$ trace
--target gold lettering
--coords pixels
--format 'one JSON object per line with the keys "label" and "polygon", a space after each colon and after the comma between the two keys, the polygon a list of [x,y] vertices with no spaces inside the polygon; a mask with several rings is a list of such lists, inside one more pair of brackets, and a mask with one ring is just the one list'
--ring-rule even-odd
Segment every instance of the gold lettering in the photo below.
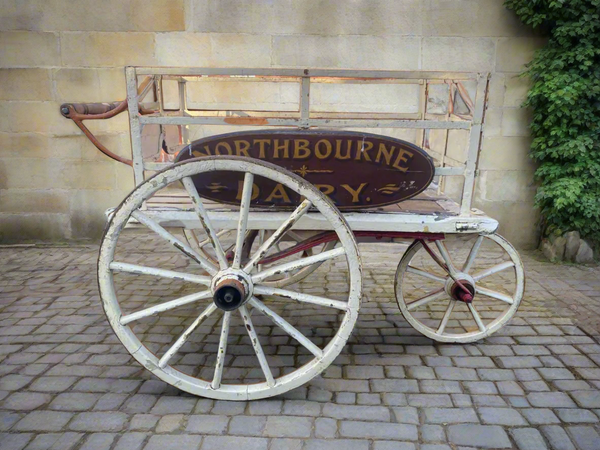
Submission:
{"label": "gold lettering", "polygon": [[274,199],[282,199],[284,203],[291,203],[291,201],[285,189],[282,184],[278,183],[273,190],[271,194],[267,197],[265,201],[268,202],[272,201]]}
{"label": "gold lettering", "polygon": [[196,149],[191,153],[196,157],[200,157],[209,156],[211,155],[210,150],[208,145],[207,144],[204,148],[206,152],[207,153],[203,153],[199,150],[201,149]]}
{"label": "gold lettering", "polygon": [[254,139],[253,142],[254,145],[258,144],[259,146],[259,159],[265,159],[265,144],[270,144],[270,140],[268,139]]}
{"label": "gold lettering", "polygon": [[233,152],[230,145],[226,142],[220,142],[216,144],[215,150],[215,154],[218,155],[222,155],[220,148],[220,147],[224,147],[226,150],[228,155],[233,155]]}
{"label": "gold lettering", "polygon": [[[328,158],[331,154],[333,149],[332,150],[332,145],[330,141],[325,139],[323,139],[318,141],[315,145],[315,155],[320,159],[324,159]],[[320,144],[324,144],[325,146],[325,153],[322,153],[320,148]]]}
{"label": "gold lettering", "polygon": [[392,167],[393,167],[405,173],[408,169],[408,167],[403,167],[399,166],[399,163],[402,162],[407,163],[414,155],[415,154],[404,149],[400,149],[400,150]]}
{"label": "gold lettering", "polygon": [[[241,200],[242,196],[243,188],[243,180],[239,180],[238,183],[238,187],[237,191],[236,200]],[[259,187],[255,184],[253,183],[252,193],[251,198],[251,200],[255,200],[258,196],[260,191],[259,192]]]}
{"label": "gold lettering", "polygon": [[234,143],[236,150],[236,154],[237,156],[241,156],[250,157],[248,150],[250,148],[250,144],[248,141],[244,140],[235,140]]}
{"label": "gold lettering", "polygon": [[[289,158],[289,143],[290,141],[286,139],[282,145],[279,144],[279,140],[275,138],[273,146],[273,153],[274,151],[273,157],[275,158]],[[279,155],[279,151],[283,149],[283,156],[281,157]]]}
{"label": "gold lettering", "polygon": [[347,148],[346,152],[342,157],[342,153],[341,149],[342,145],[342,141],[340,140],[336,140],[336,149],[335,158],[341,160],[350,159],[351,157],[351,145],[352,141],[350,140],[347,141]]}
{"label": "gold lettering", "polygon": [[310,149],[308,146],[310,141],[303,139],[294,140],[294,150],[293,159],[306,159],[310,157]]}
{"label": "gold lettering", "polygon": [[335,189],[334,186],[327,184],[315,184],[315,187],[321,191],[324,195],[329,195],[333,193],[334,193]]}
{"label": "gold lettering", "polygon": [[380,143],[379,148],[376,159],[376,162],[379,163],[382,155],[384,157],[386,165],[390,166],[392,160],[395,148],[395,146],[392,146],[390,150],[387,149],[384,143]]}
{"label": "gold lettering", "polygon": [[357,141],[357,151],[356,155],[355,160],[361,160],[361,154],[365,161],[371,161],[371,159],[368,153],[373,147],[373,143],[369,141]]}
{"label": "gold lettering", "polygon": [[342,184],[341,187],[342,187],[348,191],[352,196],[352,202],[355,203],[359,203],[360,201],[359,195],[364,188],[365,187],[366,187],[368,183],[362,183],[357,189],[353,189],[352,187],[347,184]]}

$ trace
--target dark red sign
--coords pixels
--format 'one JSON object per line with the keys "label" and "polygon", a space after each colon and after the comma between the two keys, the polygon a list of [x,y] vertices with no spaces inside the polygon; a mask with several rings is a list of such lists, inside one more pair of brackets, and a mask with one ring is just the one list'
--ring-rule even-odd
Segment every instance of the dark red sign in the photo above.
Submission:
{"label": "dark red sign", "polygon": [[[177,157],[178,162],[198,157],[220,155],[233,155],[249,157],[271,162],[303,177],[332,199],[340,210],[361,209],[397,203],[414,196],[426,189],[435,175],[433,161],[424,150],[408,142],[375,134],[343,131],[300,131],[278,130],[239,132],[213,136],[195,141],[181,151]],[[227,172],[213,172],[197,176],[193,179],[201,196],[221,203],[240,204],[243,173]],[[300,202],[299,196],[287,188],[271,180],[255,177],[252,206],[294,206]]]}

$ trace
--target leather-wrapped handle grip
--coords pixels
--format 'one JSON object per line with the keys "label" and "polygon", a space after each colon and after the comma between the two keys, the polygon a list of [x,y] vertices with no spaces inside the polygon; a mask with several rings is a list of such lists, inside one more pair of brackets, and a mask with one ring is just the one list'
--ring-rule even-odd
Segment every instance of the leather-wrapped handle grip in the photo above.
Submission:
{"label": "leather-wrapped handle grip", "polygon": [[77,114],[86,115],[95,115],[104,114],[109,112],[119,107],[123,102],[112,102],[110,103],[68,103],[62,104],[60,110],[62,115],[70,119],[70,106],[74,109]]}

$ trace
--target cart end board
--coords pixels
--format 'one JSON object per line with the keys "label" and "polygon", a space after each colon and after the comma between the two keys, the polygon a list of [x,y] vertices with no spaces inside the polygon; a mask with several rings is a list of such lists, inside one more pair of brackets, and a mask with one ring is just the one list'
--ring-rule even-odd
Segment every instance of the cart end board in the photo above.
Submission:
{"label": "cart end board", "polygon": [[[368,133],[344,131],[330,131],[263,130],[238,132],[213,136],[195,141],[182,149],[177,158],[177,163],[200,157],[219,155],[245,156],[274,163],[300,176],[330,197],[340,210],[355,210],[371,208],[397,203],[415,196],[426,189],[433,179],[435,170],[433,161],[424,150],[406,141]],[[227,204],[239,204],[243,183],[243,174],[234,172],[215,172],[196,177],[194,182],[200,195],[205,198]],[[270,207],[293,207],[301,202],[300,198],[284,186],[263,178],[255,178],[251,205]]]}

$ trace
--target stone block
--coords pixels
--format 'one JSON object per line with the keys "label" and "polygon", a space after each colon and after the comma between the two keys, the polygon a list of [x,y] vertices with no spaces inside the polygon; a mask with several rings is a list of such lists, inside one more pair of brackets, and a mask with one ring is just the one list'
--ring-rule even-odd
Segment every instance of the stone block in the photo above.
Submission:
{"label": "stone block", "polygon": [[186,29],[185,22],[185,0],[131,0],[130,15],[131,25],[131,29],[135,31],[152,31],[156,32],[171,31],[182,31]]}
{"label": "stone block", "polygon": [[72,413],[51,411],[33,411],[26,416],[13,427],[13,430],[18,431],[61,431],[63,428],[72,417]]}
{"label": "stone block", "polygon": [[270,36],[233,34],[169,33],[156,34],[156,59],[158,64],[170,66],[202,66],[215,67],[224,66],[247,67],[267,67],[271,65],[271,59],[270,52],[271,40]]}
{"label": "stone block", "polygon": [[115,432],[124,429],[128,417],[125,413],[111,411],[113,412],[94,412],[78,413],[72,421],[69,426],[70,429],[77,431],[98,431]]}
{"label": "stone block", "polygon": [[[539,215],[539,211],[533,204],[533,196],[534,192],[531,188],[531,198],[527,201],[485,201],[479,198],[475,199],[474,206],[483,210],[489,215],[499,221],[500,225],[498,233],[510,240],[511,243],[518,248],[525,248],[532,249],[536,247],[538,243],[538,232],[533,226],[529,227],[523,226],[524,223],[531,224],[537,223]],[[479,195],[479,191],[475,192]]]}
{"label": "stone block", "polygon": [[60,0],[31,0],[24,2],[17,0],[8,0],[3,2],[3,16],[0,20],[0,29],[7,30],[64,31],[101,31],[105,32],[126,31],[172,31],[185,29],[184,14],[184,0],[106,0],[100,3],[94,0],[81,0],[74,4]]}
{"label": "stone block", "polygon": [[238,0],[193,0],[193,23],[194,31],[224,33],[234,30],[239,33],[276,35],[280,34],[301,35],[421,35],[422,13],[421,2],[417,0],[396,1],[392,0],[375,0],[362,4],[356,4],[344,2],[322,2],[318,0],[292,0],[284,2],[255,2],[250,9],[245,2]]}
{"label": "stone block", "polygon": [[502,116],[502,136],[529,136],[530,134],[529,126],[531,121],[531,110],[523,108],[504,108]]}
{"label": "stone block", "polygon": [[418,434],[416,425],[378,422],[365,422],[343,421],[340,426],[339,432],[341,437],[356,438],[386,439],[407,440],[418,440]]}
{"label": "stone block", "polygon": [[78,189],[72,193],[70,204],[71,214],[71,227],[74,238],[93,237],[97,238],[101,236],[106,224],[106,218],[104,214],[106,210],[119,204],[128,192],[119,190],[104,190]]}
{"label": "stone block", "polygon": [[59,38],[57,33],[37,33],[21,31],[8,32],[0,32],[0,67],[6,68],[15,67],[31,67],[52,66],[61,65],[61,60],[59,50]]}
{"label": "stone block", "polygon": [[419,68],[420,46],[420,38],[400,36],[317,36],[313,35],[295,36],[273,36],[272,61],[273,66],[294,67],[312,67],[396,70],[415,70]]}
{"label": "stone block", "polygon": [[0,69],[0,100],[36,100],[41,101],[52,100],[50,71],[46,69],[41,69],[29,68],[27,69]]}
{"label": "stone block", "polygon": [[546,39],[534,37],[508,37],[499,39],[497,46],[496,59],[496,71],[501,72],[522,72],[526,63],[530,62],[533,58],[535,50],[539,49],[546,43]]}
{"label": "stone block", "polygon": [[591,426],[572,426],[568,428],[574,442],[579,449],[584,450],[596,450],[600,441],[600,434]]}
{"label": "stone block", "polygon": [[495,43],[493,39],[489,38],[438,37],[424,37],[422,43],[422,70],[474,71],[492,71],[494,67]]}
{"label": "stone block", "polygon": [[[347,112],[407,113],[419,113],[420,92],[421,88],[417,83],[397,84],[350,84],[312,83],[311,88],[311,111],[340,112]],[[297,99],[297,87],[295,93]]]}
{"label": "stone block", "polygon": [[524,26],[515,14],[504,7],[503,3],[496,0],[469,0],[465,1],[445,0],[429,0],[424,2],[423,35],[445,36],[515,36],[532,34],[529,27]]}
{"label": "stone block", "polygon": [[23,190],[0,190],[0,212],[11,213],[33,212],[38,213],[67,213],[69,210],[69,197],[67,193],[63,191],[49,190],[31,190],[27,189]]}
{"label": "stone block", "polygon": [[593,251],[591,247],[586,240],[580,240],[580,244],[577,252],[575,256],[574,261],[579,264],[592,263],[594,262],[594,258]]}
{"label": "stone block", "polygon": [[517,444],[518,448],[526,450],[528,449],[535,450],[544,450],[548,448],[542,436],[538,430],[533,428],[522,428],[518,429],[514,429],[510,431],[511,434]]}
{"label": "stone block", "polygon": [[572,442],[566,432],[562,427],[555,425],[551,425],[549,426],[542,426],[541,430],[553,449],[558,450],[576,450]]}
{"label": "stone block", "polygon": [[[198,450],[203,437],[199,435],[152,435],[143,450],[179,450],[183,449]],[[209,437],[206,437],[204,441],[204,449],[235,448],[232,444],[232,446],[225,445],[221,446],[212,445]],[[257,449],[262,447],[241,447],[238,442],[237,448]],[[232,440],[237,438],[228,438]],[[266,450],[266,444],[264,448]]]}
{"label": "stone block", "polygon": [[536,166],[534,162],[529,156],[529,151],[531,140],[529,137],[484,137],[482,144],[482,148],[480,155],[479,169],[493,171],[524,170],[534,170]]}
{"label": "stone block", "polygon": [[513,74],[507,74],[505,84],[506,88],[504,98],[504,107],[521,107],[526,98],[528,91],[531,86],[530,80],[526,77]]}
{"label": "stone block", "polygon": [[504,103],[506,87],[505,84],[506,79],[506,75],[502,73],[492,73],[489,81],[488,92],[488,109],[493,108],[502,107]]}
{"label": "stone block", "polygon": [[526,421],[516,409],[508,408],[503,408],[483,407],[478,410],[482,423],[487,424],[509,426],[518,426],[527,425]]}
{"label": "stone block", "polygon": [[61,37],[61,48],[62,64],[66,66],[87,67],[117,67],[121,68],[127,65],[156,65],[154,54],[154,43],[155,35],[151,33],[100,33],[64,32]]}
{"label": "stone block", "polygon": [[312,422],[313,418],[301,417],[269,416],[267,419],[266,425],[264,431],[264,436],[275,437],[288,437],[307,438],[311,436]]}
{"label": "stone block", "polygon": [[489,107],[485,114],[483,129],[483,136],[485,137],[502,136],[502,123],[503,109],[499,108]]}
{"label": "stone block", "polygon": [[556,249],[548,239],[543,239],[541,243],[540,248],[542,252],[547,259],[552,262],[557,262],[562,260],[558,258],[558,257]]}
{"label": "stone block", "polygon": [[500,426],[496,426],[469,424],[461,424],[459,425],[451,425],[448,429],[448,437],[450,442],[456,445],[460,445],[481,448],[492,448],[496,449],[503,448],[513,448],[505,431]]}
{"label": "stone block", "polygon": [[[219,80],[203,79],[199,81],[188,81],[186,87],[188,94],[188,104],[190,108],[207,109],[221,108],[226,109],[249,110],[284,111],[298,110],[299,106],[299,82],[247,82],[232,80]],[[167,104],[177,108],[179,104],[179,96],[177,82],[169,83],[167,79],[163,84],[163,96]],[[312,98],[314,92],[311,92],[311,106],[315,106]]]}
{"label": "stone block", "polygon": [[227,426],[230,419],[226,416],[204,415],[193,415],[188,417],[188,423],[186,429],[187,433],[210,434],[222,435],[226,434]]}
{"label": "stone block", "polygon": [[50,214],[46,213],[38,214],[23,214],[0,214],[0,242],[5,243],[12,243],[26,241],[62,240],[71,238],[69,223],[69,217],[65,214]]}
{"label": "stone block", "polygon": [[564,259],[568,261],[574,261],[580,246],[580,233],[576,231],[573,231],[565,233],[566,242]]}
{"label": "stone block", "polygon": [[27,133],[34,132],[54,134],[71,134],[76,133],[78,129],[71,123],[59,114],[59,104],[54,102],[13,101],[9,102],[0,102],[0,123],[2,123],[3,131],[17,133]]}
{"label": "stone block", "polygon": [[[477,181],[476,198],[479,199],[492,202],[531,202],[535,194],[536,188],[533,177],[533,172],[521,170],[499,171],[481,170],[480,175]],[[489,214],[490,212],[483,208]]]}
{"label": "stone block", "polygon": [[126,97],[125,81],[125,77],[123,68],[108,69],[80,69],[63,68],[55,70],[54,77],[56,85],[57,101],[64,102],[105,102],[121,100]]}

